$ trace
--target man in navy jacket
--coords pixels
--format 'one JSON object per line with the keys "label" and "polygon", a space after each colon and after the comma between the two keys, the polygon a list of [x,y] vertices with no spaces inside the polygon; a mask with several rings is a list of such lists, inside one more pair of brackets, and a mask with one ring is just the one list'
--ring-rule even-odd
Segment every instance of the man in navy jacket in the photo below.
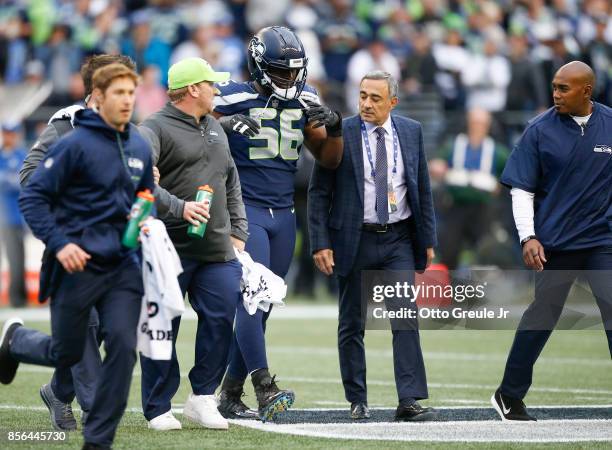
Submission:
{"label": "man in navy jacket", "polygon": [[92,407],[84,428],[85,448],[110,448],[118,425],[126,406],[136,354],[136,331],[143,291],[141,270],[136,251],[122,246],[121,239],[131,207],[138,191],[154,189],[151,153],[150,148],[129,122],[133,109],[137,75],[122,64],[111,64],[97,70],[93,77],[95,108],[78,111],[75,116],[75,130],[58,141],[50,150],[23,191],[20,200],[21,209],[35,236],[43,241],[49,251],[41,272],[41,288],[51,296],[52,336],[24,327],[21,319],[12,319],[5,323],[0,344],[0,382],[7,384],[13,381],[19,362],[64,368],[70,367],[81,359],[85,344],[90,311],[95,306],[99,312],[101,332],[104,337],[106,352]]}
{"label": "man in navy jacket", "polygon": [[[86,422],[95,394],[95,387],[101,364],[99,348],[102,337],[98,335],[99,329],[98,314],[94,306],[91,311],[86,344],[82,359],[71,368],[55,369],[51,381],[40,388],[40,396],[49,410],[52,425],[57,430],[72,431],[77,429],[77,423],[72,410],[71,401],[76,397],[82,412],[81,417],[82,425]],[[128,57],[124,55],[98,54],[87,59],[81,67],[81,75],[85,89],[85,101],[59,110],[55,113],[28,153],[19,173],[21,186],[26,186],[34,172],[46,155],[50,147],[62,137],[74,129],[74,114],[79,110],[95,106],[92,96],[92,77],[96,70],[106,65],[120,63],[133,70],[137,69],[135,63]],[[40,302],[44,302],[48,299],[41,290]]]}
{"label": "man in navy jacket", "polygon": [[612,232],[610,226],[610,213],[612,206],[612,109],[605,105],[591,101],[595,78],[592,68],[582,62],[574,61],[560,67],[552,81],[554,106],[531,121],[514,149],[502,174],[501,182],[511,188],[514,217],[523,251],[525,265],[535,271],[535,298],[522,316],[508,358],[500,388],[492,395],[491,402],[503,421],[527,421],[536,420],[527,412],[523,399],[531,386],[534,366],[561,314],[569,292],[576,278],[581,275],[588,281],[601,313],[611,356],[612,352]]}
{"label": "man in navy jacket", "polygon": [[[316,266],[326,275],[337,274],[339,282],[339,317],[338,340],[341,373],[346,398],[351,404],[351,418],[359,419],[369,418],[365,373],[364,324],[361,300],[361,278],[363,270],[405,271],[409,283],[414,283],[414,270],[423,271],[433,259],[436,240],[434,213],[421,127],[417,121],[389,114],[397,102],[397,83],[388,73],[376,71],[366,74],[360,85],[360,115],[346,119],[343,124],[344,150],[340,166],[334,170],[327,170],[318,165],[313,169],[308,196],[308,213],[311,245]],[[395,374],[399,403],[396,413],[397,420],[425,420],[432,416],[432,411],[419,405],[416,400],[428,398],[426,378],[416,321],[412,321],[408,329],[393,329],[393,347]]]}

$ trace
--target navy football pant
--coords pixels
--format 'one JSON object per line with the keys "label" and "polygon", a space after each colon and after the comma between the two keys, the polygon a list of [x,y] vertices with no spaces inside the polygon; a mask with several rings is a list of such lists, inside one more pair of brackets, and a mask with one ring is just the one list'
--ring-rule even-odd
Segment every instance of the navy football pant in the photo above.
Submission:
{"label": "navy football pant", "polygon": [[[240,297],[240,282],[242,271],[240,263],[236,260],[218,263],[207,263],[181,258],[183,273],[177,278],[183,295],[188,292],[189,300],[198,317],[195,348],[195,357],[194,366],[188,374],[194,395],[212,395],[220,383],[227,366],[228,356],[232,338],[233,323],[237,304]],[[176,351],[173,345],[172,357],[170,361],[153,360],[141,355],[140,359],[142,372],[142,404],[145,417],[148,421],[171,410],[171,401],[178,389],[181,377]],[[175,346],[180,324],[180,316],[172,320],[173,342]]]}
{"label": "navy football pant", "polygon": [[560,316],[571,287],[579,274],[586,277],[601,313],[610,352],[612,358],[612,247],[600,247],[586,250],[545,253],[548,261],[544,264],[545,270],[535,275],[535,298],[523,315],[514,339],[506,365],[501,388],[503,394],[512,398],[523,399],[532,383],[533,368],[541,352]]}
{"label": "navy football pant", "polygon": [[55,369],[51,382],[51,387],[56,397],[64,403],[71,403],[75,397],[83,411],[89,411],[94,400],[96,382],[102,362],[99,349],[99,344],[102,338],[99,336],[99,317],[96,308],[93,307],[90,314],[85,346],[82,358],[78,363],[69,368],[59,368]]}
{"label": "navy football pant", "polygon": [[100,320],[100,332],[104,341],[106,356],[101,365],[93,402],[83,433],[86,442],[108,447],[112,444],[116,430],[126,407],[136,356],[136,334],[143,293],[141,267],[132,260],[126,260],[118,267],[110,271],[101,273],[88,270],[71,274],[64,274],[60,284],[50,303],[52,336],[24,327],[17,328],[11,342],[10,351],[13,357],[22,362],[68,369],[81,360],[86,343],[90,313],[95,304]]}
{"label": "navy football pant", "polygon": [[[245,248],[254,261],[264,265],[277,275],[284,278],[288,272],[295,246],[296,232],[295,212],[293,208],[275,209],[274,210],[246,205],[248,224],[249,237]],[[266,313],[258,309],[252,317],[240,302],[236,311],[236,318],[235,329],[227,375],[237,380],[244,380],[250,372],[263,368],[268,368],[265,346],[265,336],[266,322],[271,310]]]}

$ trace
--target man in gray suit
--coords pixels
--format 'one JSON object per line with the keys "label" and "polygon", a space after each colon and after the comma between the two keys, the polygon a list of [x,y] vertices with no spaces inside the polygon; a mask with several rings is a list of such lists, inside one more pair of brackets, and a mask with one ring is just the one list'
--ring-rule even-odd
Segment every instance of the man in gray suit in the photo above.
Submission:
{"label": "man in gray suit", "polygon": [[[360,85],[359,115],[345,119],[343,124],[344,150],[340,166],[334,170],[325,169],[318,165],[314,168],[309,187],[308,210],[311,247],[316,267],[326,275],[337,275],[339,283],[339,315],[338,342],[341,372],[346,398],[351,404],[351,418],[368,419],[365,352],[363,341],[365,322],[362,312],[361,278],[363,270],[407,271],[407,282],[414,283],[414,270],[423,271],[432,261],[436,243],[435,220],[421,125],[414,120],[390,114],[398,102],[396,81],[387,72],[375,71],[364,75]],[[393,348],[395,375],[399,404],[396,413],[396,420],[418,421],[431,419],[434,410],[420,406],[416,401],[428,397],[425,370],[416,320],[406,329],[393,329]]]}

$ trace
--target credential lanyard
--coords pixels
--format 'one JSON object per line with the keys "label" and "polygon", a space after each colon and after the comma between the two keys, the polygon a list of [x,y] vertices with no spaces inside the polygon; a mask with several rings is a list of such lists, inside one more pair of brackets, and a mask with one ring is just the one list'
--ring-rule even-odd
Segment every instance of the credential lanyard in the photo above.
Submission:
{"label": "credential lanyard", "polygon": [[[366,151],[371,169],[371,175],[374,180],[376,175],[373,161],[371,148],[367,131],[363,119],[360,123],[362,136],[365,143]],[[392,177],[394,177],[397,172],[397,158],[399,146],[398,138],[397,133],[394,126],[392,124],[393,152],[393,162]]]}

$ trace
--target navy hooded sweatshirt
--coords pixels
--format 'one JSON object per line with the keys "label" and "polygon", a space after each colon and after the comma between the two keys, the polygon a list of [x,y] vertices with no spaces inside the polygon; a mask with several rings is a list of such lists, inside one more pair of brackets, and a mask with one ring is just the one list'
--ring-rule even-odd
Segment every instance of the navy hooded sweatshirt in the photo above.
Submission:
{"label": "navy hooded sweatshirt", "polygon": [[[22,213],[35,236],[44,242],[47,248],[46,261],[43,261],[43,272],[47,263],[55,264],[55,254],[69,243],[75,243],[92,256],[86,267],[95,270],[103,270],[112,266],[133,252],[122,245],[121,240],[130,210],[138,192],[145,189],[154,190],[151,152],[150,147],[131,123],[124,132],[120,132],[106,124],[99,114],[88,108],[75,113],[75,129],[53,145],[20,195],[20,206]],[[43,277],[41,272],[41,291]]]}

